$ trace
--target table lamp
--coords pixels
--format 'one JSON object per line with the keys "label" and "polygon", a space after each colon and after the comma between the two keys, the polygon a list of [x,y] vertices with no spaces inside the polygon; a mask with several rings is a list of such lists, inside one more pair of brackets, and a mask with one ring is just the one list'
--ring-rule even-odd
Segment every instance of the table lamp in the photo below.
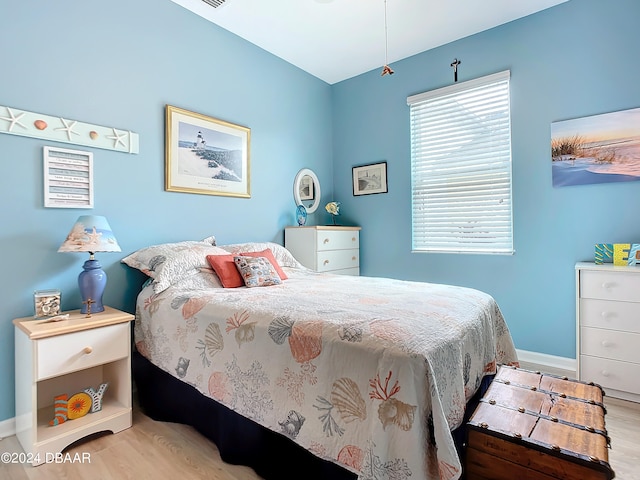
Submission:
{"label": "table lamp", "polygon": [[57,252],[89,252],[90,256],[83,266],[83,270],[77,278],[82,299],[81,313],[98,313],[104,311],[104,307],[102,303],[102,297],[107,281],[107,277],[100,264],[94,257],[95,252],[121,252],[120,248],[105,217],[101,216],[86,215],[79,217],[65,240]]}

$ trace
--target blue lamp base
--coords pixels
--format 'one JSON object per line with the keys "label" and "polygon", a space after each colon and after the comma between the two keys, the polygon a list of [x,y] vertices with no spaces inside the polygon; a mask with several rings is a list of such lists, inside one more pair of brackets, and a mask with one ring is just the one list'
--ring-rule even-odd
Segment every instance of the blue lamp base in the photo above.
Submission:
{"label": "blue lamp base", "polygon": [[101,265],[97,260],[93,259],[93,254],[90,259],[85,262],[83,266],[83,270],[78,277],[78,282],[82,300],[81,313],[99,313],[105,310],[102,300],[103,293],[105,289],[107,281],[107,274],[102,270]]}

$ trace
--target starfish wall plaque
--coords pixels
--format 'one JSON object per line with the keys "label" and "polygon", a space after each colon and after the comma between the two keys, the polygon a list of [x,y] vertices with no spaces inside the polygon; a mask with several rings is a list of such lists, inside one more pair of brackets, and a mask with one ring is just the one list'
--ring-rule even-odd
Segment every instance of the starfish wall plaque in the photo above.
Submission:
{"label": "starfish wall plaque", "polygon": [[38,113],[20,110],[12,107],[0,106],[0,133],[4,133],[43,139],[129,153],[134,154],[139,153],[139,138],[138,134],[125,129],[119,129],[91,124],[65,118],[52,116]]}

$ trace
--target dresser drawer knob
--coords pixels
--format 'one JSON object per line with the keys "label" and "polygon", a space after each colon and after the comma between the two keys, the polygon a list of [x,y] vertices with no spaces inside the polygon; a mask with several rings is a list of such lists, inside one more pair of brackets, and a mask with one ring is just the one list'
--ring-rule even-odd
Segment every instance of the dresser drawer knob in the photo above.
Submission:
{"label": "dresser drawer knob", "polygon": [[84,348],[83,351],[86,354],[91,354],[93,350],[91,346],[88,346]]}
{"label": "dresser drawer knob", "polygon": [[330,243],[328,242],[330,241],[329,238],[325,238],[323,241],[324,244]]}
{"label": "dresser drawer knob", "polygon": [[601,343],[602,346],[606,348],[606,347],[610,347],[614,344],[613,343],[607,340],[603,340]]}
{"label": "dresser drawer knob", "polygon": [[329,260],[324,260],[323,265],[328,265],[329,264]]}
{"label": "dresser drawer knob", "polygon": [[604,289],[608,289],[612,287],[614,284],[610,282],[603,282],[602,284],[602,288]]}
{"label": "dresser drawer knob", "polygon": [[606,311],[602,311],[601,313],[601,317],[604,319],[608,319],[614,315],[613,312]]}
{"label": "dresser drawer knob", "polygon": [[602,369],[601,374],[603,377],[607,377],[609,376],[609,372],[607,370],[603,370]]}
{"label": "dresser drawer knob", "polygon": [[356,241],[356,237],[352,237],[352,242],[355,242]]}
{"label": "dresser drawer knob", "polygon": [[352,256],[352,261],[355,261],[356,260],[356,256]]}

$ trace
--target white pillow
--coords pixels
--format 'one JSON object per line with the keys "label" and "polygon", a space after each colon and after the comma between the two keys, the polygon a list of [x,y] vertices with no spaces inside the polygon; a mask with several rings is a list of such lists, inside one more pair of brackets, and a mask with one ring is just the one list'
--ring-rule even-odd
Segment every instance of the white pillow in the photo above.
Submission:
{"label": "white pillow", "polygon": [[142,248],[122,259],[121,262],[141,271],[153,279],[152,285],[154,293],[158,294],[186,276],[193,275],[204,269],[212,270],[206,259],[207,255],[217,255],[224,254],[228,252],[205,241],[183,241],[183,242],[160,244]]}
{"label": "white pillow", "polygon": [[225,250],[225,251],[235,255],[245,252],[257,252],[270,248],[277,262],[281,266],[300,268],[304,268],[286,248],[278,244],[271,242],[248,242],[235,244],[221,245],[218,247]]}

